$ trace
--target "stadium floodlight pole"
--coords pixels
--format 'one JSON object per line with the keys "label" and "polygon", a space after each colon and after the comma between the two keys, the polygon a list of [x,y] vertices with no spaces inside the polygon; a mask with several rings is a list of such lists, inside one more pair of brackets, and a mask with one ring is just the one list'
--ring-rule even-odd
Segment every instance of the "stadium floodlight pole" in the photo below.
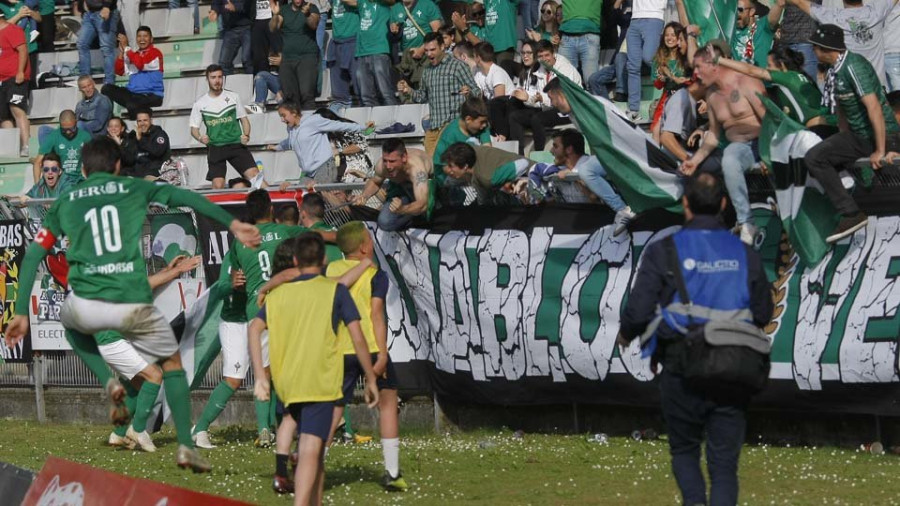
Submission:
{"label": "stadium floodlight pole", "polygon": [[711,12],[716,23],[718,28],[726,42],[730,44],[730,41],[728,36],[724,30],[720,20],[714,4],[714,0],[708,0]]}

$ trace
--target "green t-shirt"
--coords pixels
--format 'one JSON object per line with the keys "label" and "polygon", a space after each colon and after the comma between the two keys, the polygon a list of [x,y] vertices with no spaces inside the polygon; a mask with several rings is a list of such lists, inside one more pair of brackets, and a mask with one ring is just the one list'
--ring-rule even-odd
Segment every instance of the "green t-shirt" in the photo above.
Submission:
{"label": "green t-shirt", "polygon": [[247,305],[247,294],[244,289],[238,290],[233,289],[231,285],[230,278],[231,266],[233,262],[233,247],[224,258],[218,282],[224,283],[227,287],[228,293],[223,300],[223,305],[220,314],[222,321],[228,322],[241,323],[247,322],[246,314],[245,310]]}
{"label": "green t-shirt", "polygon": [[828,109],[821,104],[822,95],[817,85],[813,82],[803,73],[791,71],[784,72],[778,71],[769,71],[774,92],[774,102],[779,105],[788,116],[804,125],[810,120],[819,116],[825,116],[828,124],[836,125],[836,118],[829,114]]}
{"label": "green t-shirt", "polygon": [[[330,243],[326,243],[326,259],[329,263],[334,261],[343,259],[344,257],[340,249],[335,245]],[[313,231],[317,230],[330,231],[336,231],[336,229],[323,221],[319,221],[303,231]]]}
{"label": "green t-shirt", "polygon": [[422,46],[424,42],[424,36],[419,30],[416,25],[426,34],[431,33],[433,31],[430,25],[431,21],[438,21],[442,20],[442,15],[438,7],[430,0],[418,0],[414,6],[409,10],[412,15],[412,21],[408,16],[404,5],[401,1],[394,4],[391,10],[391,22],[400,25],[402,35],[401,44],[402,49],[405,50]]}
{"label": "green t-shirt", "polygon": [[516,6],[519,0],[484,0],[485,10],[485,26],[484,28],[487,40],[492,44],[496,52],[508,50],[516,47]]}
{"label": "green t-shirt", "polygon": [[241,143],[242,130],[240,119],[247,115],[238,95],[228,90],[223,90],[216,98],[205,92],[193,106],[189,121],[190,127],[199,129],[202,122],[206,127],[206,134],[209,138],[209,146],[222,146]]}
{"label": "green t-shirt", "polygon": [[482,42],[486,42],[486,28],[478,25],[473,24],[469,26],[470,32],[475,36]]}
{"label": "green t-shirt", "polygon": [[874,140],[874,132],[865,106],[862,101],[862,97],[871,94],[875,94],[882,107],[886,130],[888,134],[900,132],[900,127],[897,123],[892,110],[887,102],[885,94],[877,73],[865,57],[848,51],[843,59],[836,67],[834,95],[849,125],[851,131],[856,134]]}
{"label": "green t-shirt", "polygon": [[66,138],[62,133],[61,129],[57,128],[49,133],[40,144],[39,153],[45,155],[51,152],[55,152],[61,159],[63,172],[75,176],[81,177],[81,149],[83,145],[91,140],[91,135],[86,131],[82,129],[78,129],[76,134],[71,140]]}
{"label": "green t-shirt", "polygon": [[[307,26],[307,16],[303,14],[301,10],[294,10],[291,3],[284,6],[281,10],[281,15],[283,19],[282,31],[284,44],[283,49],[283,56],[284,60],[295,60],[305,55],[314,55],[319,53],[319,49],[316,41],[316,29]],[[310,4],[310,14],[319,14],[319,9],[314,5]]]}
{"label": "green t-shirt", "polygon": [[441,133],[435,148],[433,159],[434,167],[434,178],[440,186],[446,177],[443,171],[443,164],[440,158],[450,145],[461,142],[469,143],[474,146],[488,144],[491,142],[489,129],[485,128],[481,133],[475,136],[468,136],[461,130],[461,118],[457,117],[450,121]]}
{"label": "green t-shirt", "polygon": [[768,55],[773,45],[774,37],[774,33],[767,17],[758,17],[755,30],[753,34],[753,54],[752,59],[746,57],[747,47],[751,37],[752,25],[741,29],[736,27],[731,40],[732,46],[733,58],[738,61],[755,65],[761,68],[766,68]]}
{"label": "green t-shirt", "polygon": [[257,224],[261,237],[261,244],[255,248],[249,248],[238,242],[234,243],[229,253],[234,252],[232,267],[242,269],[246,278],[246,313],[247,321],[253,320],[259,310],[256,301],[259,289],[270,279],[275,258],[275,251],[280,243],[286,239],[296,236],[307,230],[303,227],[284,225],[271,222]]}
{"label": "green t-shirt", "polygon": [[374,0],[358,0],[358,9],[360,20],[356,49],[356,57],[390,53],[390,47],[388,37],[391,14],[391,8]]}
{"label": "green t-shirt", "polygon": [[356,7],[351,7],[340,1],[335,1],[333,5],[331,13],[332,23],[333,37],[335,41],[342,41],[355,38],[360,25],[360,20],[358,11]]}
{"label": "green t-shirt", "polygon": [[40,236],[48,232],[52,238],[67,237],[69,242],[66,255],[70,268],[68,277],[69,285],[76,294],[83,298],[121,303],[151,304],[152,299],[142,247],[142,236],[148,204],[153,203],[169,206],[187,206],[223,224],[229,225],[234,217],[199,194],[167,185],[159,185],[140,179],[116,176],[105,173],[95,173],[55,201],[44,218],[42,225],[44,229],[36,240],[41,243]]}
{"label": "green t-shirt", "polygon": [[574,35],[590,33],[601,34],[602,16],[602,0],[562,0],[563,20],[560,26],[560,32]]}
{"label": "green t-shirt", "polygon": [[[9,20],[19,12],[26,4],[22,1],[12,5],[5,3],[0,3],[0,12],[4,13],[6,19]],[[38,49],[37,39],[33,42],[27,42],[28,53],[32,53]],[[27,30],[25,33],[25,40],[30,41],[30,35]],[[32,72],[36,72],[33,69]]]}
{"label": "green t-shirt", "polygon": [[55,0],[39,0],[38,6],[39,12],[42,16],[47,15],[54,13],[55,9]]}

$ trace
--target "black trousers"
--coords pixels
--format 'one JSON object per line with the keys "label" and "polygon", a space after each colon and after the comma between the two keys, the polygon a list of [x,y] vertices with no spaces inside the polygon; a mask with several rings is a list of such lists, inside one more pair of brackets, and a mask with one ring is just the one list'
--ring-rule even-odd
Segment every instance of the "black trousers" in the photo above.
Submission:
{"label": "black trousers", "polygon": [[109,98],[114,102],[126,108],[130,119],[135,119],[136,110],[161,106],[163,99],[164,98],[154,94],[137,94],[132,92],[125,87],[110,84],[106,84],[101,88],[101,93]]}
{"label": "black trousers", "polygon": [[319,68],[319,54],[310,54],[301,56],[296,60],[283,60],[279,72],[283,95],[285,101],[299,104],[303,110],[311,110],[315,108],[316,90]]}
{"label": "black trousers", "polygon": [[[858,205],[843,186],[838,172],[851,165],[858,159],[870,157],[874,150],[873,141],[849,131],[844,131],[829,137],[809,150],[805,157],[805,162],[810,175],[819,181],[837,211],[846,216],[853,215],[860,211]],[[887,152],[900,150],[900,134],[888,134],[886,145]]]}
{"label": "black trousers", "polygon": [[510,138],[510,123],[509,116],[511,112],[521,109],[524,107],[521,101],[510,96],[505,96],[492,99],[487,102],[491,132],[495,135],[503,136],[506,140]]}
{"label": "black trousers", "polygon": [[571,123],[571,120],[566,116],[560,116],[558,110],[551,108],[544,110],[540,110],[536,108],[525,108],[509,114],[509,120],[510,134],[508,140],[516,140],[520,142],[520,154],[524,153],[524,147],[521,142],[524,137],[526,128],[531,128],[534,142],[534,151],[540,151],[544,149],[547,138],[547,130],[557,126]]}
{"label": "black trousers", "polygon": [[[56,24],[55,13],[44,15],[38,25],[38,28],[40,32],[39,43],[39,52],[54,52],[55,50],[54,44],[56,33]],[[35,70],[31,71],[36,74]]]}
{"label": "black trousers", "polygon": [[255,20],[251,28],[251,55],[252,67],[255,73],[270,70],[268,58],[271,53],[281,53],[282,49],[282,40],[280,32],[272,32],[269,28],[269,20]]}

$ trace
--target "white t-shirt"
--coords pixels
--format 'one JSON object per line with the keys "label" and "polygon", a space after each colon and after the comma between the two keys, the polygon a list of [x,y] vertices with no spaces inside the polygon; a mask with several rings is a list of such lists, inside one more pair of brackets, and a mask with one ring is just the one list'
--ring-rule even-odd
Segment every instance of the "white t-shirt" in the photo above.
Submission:
{"label": "white t-shirt", "polygon": [[272,18],[272,13],[269,0],[256,0],[256,20],[268,20]]}
{"label": "white t-shirt", "polygon": [[511,78],[503,68],[496,64],[492,64],[487,74],[483,74],[479,69],[474,78],[476,83],[481,90],[485,98],[489,100],[495,98],[494,88],[499,85],[505,85],[505,90],[507,95],[511,94],[514,89],[514,85]]}
{"label": "white t-shirt", "polygon": [[645,18],[652,18],[664,20],[667,0],[634,0],[632,10],[632,19]]}
{"label": "white t-shirt", "polygon": [[815,4],[811,5],[811,17],[821,24],[834,24],[840,26],[844,31],[844,42],[849,51],[859,54],[869,60],[881,80],[882,84],[886,84],[884,60],[885,47],[884,40],[884,24],[894,5],[893,0],[874,0],[861,7],[852,8],[830,9]]}

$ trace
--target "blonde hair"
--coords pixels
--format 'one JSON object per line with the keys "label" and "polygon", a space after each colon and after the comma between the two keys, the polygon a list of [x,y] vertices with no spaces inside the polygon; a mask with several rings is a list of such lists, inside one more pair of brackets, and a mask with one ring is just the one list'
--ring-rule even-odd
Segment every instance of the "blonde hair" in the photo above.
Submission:
{"label": "blonde hair", "polygon": [[349,255],[358,251],[368,235],[368,230],[362,221],[351,221],[341,226],[338,230],[336,236],[336,242],[338,247],[345,255]]}

